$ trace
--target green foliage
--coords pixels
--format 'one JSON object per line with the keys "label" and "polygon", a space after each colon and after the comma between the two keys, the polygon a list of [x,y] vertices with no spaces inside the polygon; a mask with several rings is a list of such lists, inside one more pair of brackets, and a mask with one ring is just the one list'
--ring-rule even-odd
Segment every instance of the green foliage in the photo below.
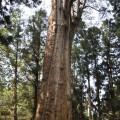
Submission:
{"label": "green foliage", "polygon": [[[93,27],[87,28],[84,22],[81,21],[80,26],[78,26],[76,34],[72,46],[72,75],[71,75],[73,79],[72,84],[72,108],[73,120],[89,120],[88,105],[91,101],[91,110],[93,115],[93,119],[96,120],[100,119],[101,120],[107,119],[112,120],[115,118],[118,119],[120,118],[120,83],[119,68],[120,64],[119,55],[119,50],[120,40],[119,42],[120,34],[120,27],[119,23],[120,19],[118,6],[119,0],[115,4],[115,1],[110,1],[114,7],[114,20],[112,19],[103,21],[103,24],[101,28]],[[46,29],[47,26],[46,13],[45,11],[41,9],[35,13],[35,15],[31,16],[26,24],[21,20],[22,12],[18,9],[11,14],[11,21],[13,25],[13,30],[11,30],[4,28],[0,30],[0,111],[5,110],[3,111],[9,110],[13,112],[13,103],[14,99],[13,92],[13,83],[15,71],[16,64],[18,68],[17,81],[17,102],[18,114],[20,120],[26,116],[28,116],[28,119],[32,118],[35,110],[34,104],[35,100],[35,87],[37,87],[37,98],[39,95],[40,85],[42,77],[43,61]],[[18,56],[17,63],[16,62],[16,55]],[[90,87],[88,82],[90,81]]]}
{"label": "green foliage", "polygon": [[11,35],[10,36],[10,31],[6,28],[2,28],[4,29],[0,29],[0,44],[7,46],[11,43],[13,39]]}
{"label": "green foliage", "polygon": [[5,106],[6,105],[8,107],[12,107],[12,103],[13,97],[12,89],[8,88],[5,87],[2,91],[0,99],[1,103],[0,106]]}
{"label": "green foliage", "polygon": [[[96,27],[92,27],[87,29],[82,23],[81,28],[78,27],[78,31],[76,34],[73,44],[72,54],[72,58],[73,84],[73,95],[72,99],[73,103],[73,119],[76,120],[82,119],[84,118],[78,118],[81,116],[80,111],[80,110],[84,111],[82,113],[85,119],[89,119],[88,112],[88,106],[89,100],[88,102],[89,96],[87,95],[91,90],[91,96],[92,108],[93,116],[94,120],[100,119],[101,120],[106,118],[112,120],[114,117],[119,118],[120,109],[119,108],[120,99],[119,98],[119,89],[118,85],[119,77],[119,46],[119,37],[118,33],[119,29],[119,26],[116,26],[116,22],[115,24],[113,19],[109,20],[107,20],[103,22],[101,29],[100,29]],[[89,78],[91,82],[90,83],[91,88],[89,90],[89,86],[87,84],[88,77]],[[98,99],[98,96],[102,96],[100,97]]]}
{"label": "green foliage", "polygon": [[[25,116],[29,119],[33,117],[34,103],[34,87],[36,86],[38,90],[40,87],[40,81],[42,78],[40,77],[42,72],[43,51],[44,50],[45,38],[46,27],[47,22],[46,17],[46,13],[44,10],[40,9],[40,10],[35,12],[35,15],[31,16],[27,24],[26,23],[26,28],[24,27],[24,23],[21,19],[21,17],[23,13],[18,9],[12,13],[11,17],[11,21],[13,25],[13,29],[14,30],[10,31],[13,38],[13,39],[10,44],[6,44],[10,46],[3,46],[3,42],[1,42],[0,47],[0,55],[1,53],[0,60],[0,66],[1,74],[0,74],[3,79],[1,79],[0,84],[0,104],[1,102],[0,111],[4,110],[3,109],[3,107],[9,108],[8,111],[10,110],[13,115],[14,103],[14,87],[15,71],[17,65],[17,106],[18,118],[21,119],[25,118],[26,120]],[[1,35],[7,36],[8,32],[9,33],[8,29],[2,29],[1,31]],[[36,76],[38,76],[38,82],[36,77]],[[39,93],[37,90],[37,97]],[[16,62],[17,59],[17,64]]]}

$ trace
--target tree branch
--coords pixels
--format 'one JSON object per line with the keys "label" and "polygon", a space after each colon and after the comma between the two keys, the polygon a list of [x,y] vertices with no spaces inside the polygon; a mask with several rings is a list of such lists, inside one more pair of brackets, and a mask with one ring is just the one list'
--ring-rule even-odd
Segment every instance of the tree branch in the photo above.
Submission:
{"label": "tree branch", "polygon": [[86,4],[87,0],[84,0],[84,2],[82,8],[79,8],[79,12],[78,15],[81,19],[82,14]]}
{"label": "tree branch", "polygon": [[90,7],[91,8],[99,12],[101,12],[95,8],[91,6],[85,6],[84,8]]}

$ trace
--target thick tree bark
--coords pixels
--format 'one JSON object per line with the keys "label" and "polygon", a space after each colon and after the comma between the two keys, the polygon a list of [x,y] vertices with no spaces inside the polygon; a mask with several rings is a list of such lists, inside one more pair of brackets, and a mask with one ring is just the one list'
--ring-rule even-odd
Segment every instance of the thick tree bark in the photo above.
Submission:
{"label": "thick tree bark", "polygon": [[71,0],[52,0],[52,11],[49,17],[48,22],[48,26],[47,41],[45,51],[43,73],[43,80],[41,88],[40,99],[38,104],[36,116],[36,120],[72,120],[72,115],[71,96],[71,49],[72,41],[74,36],[74,32],[79,20],[75,20],[76,24],[73,24],[71,20],[71,4],[70,6]]}

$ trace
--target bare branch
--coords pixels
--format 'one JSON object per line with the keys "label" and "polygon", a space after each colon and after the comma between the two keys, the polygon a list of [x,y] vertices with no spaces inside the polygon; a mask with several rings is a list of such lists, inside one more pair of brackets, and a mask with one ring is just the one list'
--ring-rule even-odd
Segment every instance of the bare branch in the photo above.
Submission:
{"label": "bare branch", "polygon": [[91,6],[85,6],[84,9],[88,7],[89,7],[99,12],[101,12],[95,8]]}
{"label": "bare branch", "polygon": [[84,6],[80,7],[79,5],[78,17],[81,18],[82,14],[86,4],[87,0],[84,0],[84,3],[82,3],[78,0],[80,5],[82,4]]}

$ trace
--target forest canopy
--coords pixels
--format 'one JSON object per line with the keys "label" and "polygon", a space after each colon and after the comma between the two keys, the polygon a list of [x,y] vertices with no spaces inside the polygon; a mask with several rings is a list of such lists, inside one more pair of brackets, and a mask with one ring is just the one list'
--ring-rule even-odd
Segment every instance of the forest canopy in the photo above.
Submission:
{"label": "forest canopy", "polygon": [[[0,120],[55,120],[96,120],[120,120],[120,21],[120,0],[68,0],[51,0],[51,13],[49,17],[47,15],[46,6],[39,7],[44,1],[40,0],[0,0]],[[24,5],[31,10],[34,8],[38,7],[35,12],[34,15],[27,15],[30,17],[26,20],[23,19],[24,14],[19,5]]]}

